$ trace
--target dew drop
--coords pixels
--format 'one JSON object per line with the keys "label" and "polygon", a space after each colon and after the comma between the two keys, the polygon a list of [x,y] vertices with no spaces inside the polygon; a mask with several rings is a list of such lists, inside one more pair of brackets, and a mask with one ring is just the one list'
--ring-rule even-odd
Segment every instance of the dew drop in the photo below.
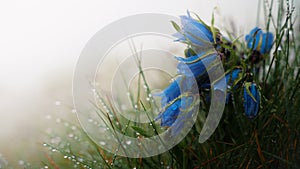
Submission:
{"label": "dew drop", "polygon": [[20,165],[24,165],[24,161],[23,160],[19,160],[18,163]]}
{"label": "dew drop", "polygon": [[133,142],[130,140],[129,140],[125,142],[127,143],[125,144],[129,145]]}
{"label": "dew drop", "polygon": [[107,144],[103,141],[100,141],[99,144],[103,146]]}

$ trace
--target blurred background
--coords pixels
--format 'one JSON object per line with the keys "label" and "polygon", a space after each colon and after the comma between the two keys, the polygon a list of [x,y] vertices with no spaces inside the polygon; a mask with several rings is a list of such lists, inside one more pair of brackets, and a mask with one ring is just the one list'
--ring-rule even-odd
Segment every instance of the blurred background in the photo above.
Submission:
{"label": "blurred background", "polygon": [[89,39],[99,30],[110,23],[123,17],[141,13],[162,13],[177,16],[185,14],[187,9],[198,14],[205,22],[210,23],[212,13],[215,8],[215,24],[222,30],[234,31],[235,35],[243,35],[258,24],[264,28],[264,16],[257,17],[259,0],[246,1],[234,0],[191,0],[187,1],[171,0],[160,1],[156,0],[112,0],[108,1],[100,0],[85,1],[81,0],[53,0],[49,1],[31,0],[12,0],[8,1],[2,0],[0,4],[0,117],[0,155],[10,162],[20,163],[24,153],[39,153],[46,131],[51,130],[54,124],[48,120],[56,116],[63,118],[76,117],[72,111],[72,74],[81,51]]}

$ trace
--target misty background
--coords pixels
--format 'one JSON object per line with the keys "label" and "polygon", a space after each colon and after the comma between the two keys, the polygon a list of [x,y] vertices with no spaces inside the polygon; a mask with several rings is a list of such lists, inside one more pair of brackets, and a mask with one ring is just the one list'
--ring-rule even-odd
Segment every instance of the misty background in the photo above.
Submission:
{"label": "misty background", "polygon": [[[74,115],[72,101],[72,77],[78,57],[87,42],[98,30],[112,22],[126,16],[143,13],[159,13],[177,16],[186,14],[187,9],[198,14],[205,22],[210,23],[212,13],[215,8],[215,24],[222,30],[228,29],[238,35],[244,35],[257,25],[257,8],[259,0],[191,0],[187,1],[171,0],[160,1],[156,0],[92,0],[88,1],[80,0],[25,0],[1,0],[0,5],[0,118],[0,153],[8,160],[18,160],[22,158],[21,154],[39,151],[45,131],[53,126],[49,121],[54,115],[67,118]],[[261,14],[259,25],[263,27],[264,16]],[[234,29],[230,26],[235,25]]]}

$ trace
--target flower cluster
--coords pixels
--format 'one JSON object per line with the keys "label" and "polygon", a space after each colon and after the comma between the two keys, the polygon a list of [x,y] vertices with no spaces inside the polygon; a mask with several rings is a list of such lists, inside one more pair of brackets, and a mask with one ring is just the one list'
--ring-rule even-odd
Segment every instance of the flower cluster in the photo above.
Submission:
{"label": "flower cluster", "polygon": [[[231,100],[233,100],[232,96],[235,90],[238,90],[243,87],[244,113],[249,118],[255,118],[257,115],[260,107],[261,97],[258,84],[255,83],[251,69],[246,61],[250,59],[239,56],[240,61],[238,64],[229,66],[230,64],[231,55],[230,50],[234,50],[235,48],[229,41],[223,38],[219,30],[212,26],[210,27],[200,20],[193,19],[188,11],[187,16],[181,16],[181,27],[174,23],[173,24],[177,31],[178,32],[174,35],[177,39],[177,41],[187,44],[187,48],[185,51],[185,57],[176,57],[178,64],[177,66],[179,75],[165,90],[158,94],[161,98],[161,103],[163,110],[155,120],[161,119],[161,126],[177,126],[175,131],[181,128],[183,124],[182,119],[188,118],[190,114],[183,110],[189,109],[194,101],[192,97],[188,97],[185,92],[191,88],[197,86],[200,93],[203,91],[217,90],[222,88],[221,80],[214,82],[214,88],[211,90],[212,84],[208,76],[208,69],[214,69],[214,64],[217,59],[223,60],[223,66],[227,68],[225,76],[227,91],[220,91],[222,92],[226,92],[226,104],[229,104]],[[270,52],[273,40],[273,34],[269,32],[264,33],[260,28],[256,27],[245,37],[246,45],[250,52],[249,57],[254,57],[254,55],[264,55]]]}

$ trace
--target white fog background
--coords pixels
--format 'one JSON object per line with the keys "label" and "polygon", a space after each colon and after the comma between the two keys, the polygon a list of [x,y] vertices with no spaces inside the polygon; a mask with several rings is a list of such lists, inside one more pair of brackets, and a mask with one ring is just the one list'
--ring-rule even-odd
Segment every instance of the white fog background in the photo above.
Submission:
{"label": "white fog background", "polygon": [[[50,0],[0,0],[0,7],[0,153],[8,160],[17,160],[22,158],[20,154],[36,152],[41,148],[40,144],[46,128],[51,128],[51,124],[47,120],[53,112],[64,117],[71,113],[72,105],[72,74],[81,51],[89,39],[99,30],[106,25],[123,17],[141,13],[159,13],[177,16],[185,14],[187,9],[196,13],[209,24],[212,12],[216,6],[215,24],[222,30],[226,26],[230,31],[229,23],[233,22],[237,29],[235,33],[239,35],[245,34],[256,25],[258,0],[152,0]],[[259,23],[263,27],[263,14]]]}

